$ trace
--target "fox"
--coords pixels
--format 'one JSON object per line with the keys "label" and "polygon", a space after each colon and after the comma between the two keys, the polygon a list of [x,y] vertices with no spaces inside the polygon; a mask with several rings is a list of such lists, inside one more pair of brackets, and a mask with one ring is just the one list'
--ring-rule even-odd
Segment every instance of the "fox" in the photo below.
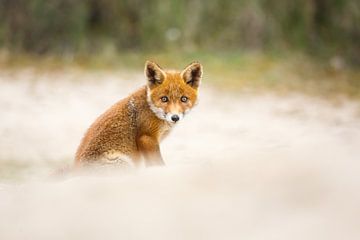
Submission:
{"label": "fox", "polygon": [[94,123],[87,130],[76,152],[75,159],[75,167],[87,166],[95,164],[105,165],[109,164],[122,165],[137,167],[144,163],[146,167],[165,165],[160,149],[160,143],[169,133],[190,111],[198,103],[198,92],[203,73],[203,66],[197,61],[193,62],[187,66],[181,71],[171,70],[165,70],[156,63],[152,61],[146,61],[145,66],[144,73],[146,80],[146,84],[132,94],[116,103],[96,119]]}

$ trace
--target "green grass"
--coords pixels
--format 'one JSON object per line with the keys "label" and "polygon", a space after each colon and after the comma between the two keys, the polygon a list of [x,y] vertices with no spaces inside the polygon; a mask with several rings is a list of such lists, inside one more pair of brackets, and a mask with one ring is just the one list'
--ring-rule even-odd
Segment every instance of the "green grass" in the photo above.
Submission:
{"label": "green grass", "polygon": [[110,50],[100,55],[84,55],[42,56],[4,54],[0,55],[0,68],[12,68],[33,67],[43,71],[60,70],[71,68],[79,68],[87,71],[100,70],[135,72],[142,71],[145,61],[149,59],[157,62],[167,68],[182,68],[194,60],[200,61],[204,67],[204,81],[224,90],[237,91],[245,90],[254,91],[273,91],[278,93],[301,92],[307,94],[326,97],[343,96],[354,98],[360,98],[360,69],[352,68],[345,66],[335,67],[330,60],[322,59],[315,59],[300,53],[266,53],[233,51],[235,52],[193,52],[185,53],[181,52],[147,53],[128,52],[122,53],[114,53]]}

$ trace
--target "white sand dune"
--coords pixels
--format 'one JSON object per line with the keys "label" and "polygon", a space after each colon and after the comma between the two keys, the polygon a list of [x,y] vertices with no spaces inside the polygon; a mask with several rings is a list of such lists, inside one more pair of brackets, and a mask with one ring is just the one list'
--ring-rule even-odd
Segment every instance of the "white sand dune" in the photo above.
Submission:
{"label": "white sand dune", "polygon": [[167,167],[146,169],[128,172],[112,171],[98,175],[73,175],[63,179],[48,178],[50,172],[60,166],[71,164],[73,156],[82,135],[91,122],[108,107],[143,84],[142,74],[127,76],[119,72],[84,72],[72,70],[44,73],[30,69],[18,71],[0,71],[0,239],[222,239],[360,239],[360,104],[347,100],[339,100],[334,104],[325,100],[296,95],[283,96],[267,95],[255,95],[246,93],[232,94],[221,92],[208,86],[205,78],[202,87],[200,103],[174,130],[161,146]]}

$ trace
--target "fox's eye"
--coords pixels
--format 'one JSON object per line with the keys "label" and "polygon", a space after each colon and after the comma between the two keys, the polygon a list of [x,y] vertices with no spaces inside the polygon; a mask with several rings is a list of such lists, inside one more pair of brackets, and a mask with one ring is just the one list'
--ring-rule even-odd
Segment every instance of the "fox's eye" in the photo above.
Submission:
{"label": "fox's eye", "polygon": [[164,102],[168,102],[169,100],[167,96],[163,96],[162,98],[161,96],[161,101]]}
{"label": "fox's eye", "polygon": [[188,101],[188,98],[186,96],[182,96],[181,98],[181,102],[185,102],[184,103]]}

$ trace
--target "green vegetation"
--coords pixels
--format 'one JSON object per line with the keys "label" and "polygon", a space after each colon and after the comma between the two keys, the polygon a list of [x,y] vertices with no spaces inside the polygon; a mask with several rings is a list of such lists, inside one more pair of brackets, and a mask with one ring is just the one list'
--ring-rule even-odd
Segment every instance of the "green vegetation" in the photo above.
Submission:
{"label": "green vegetation", "polygon": [[103,54],[103,52],[115,52],[120,55],[127,51],[164,51],[174,49],[187,52],[198,51],[237,51],[244,49],[267,51],[290,50],[303,51],[311,56],[328,57],[338,56],[345,59],[347,63],[355,66],[360,64],[360,27],[360,2],[355,0],[294,0],[290,1],[284,0],[176,0],[169,1],[157,0],[150,1],[142,0],[85,0],[81,1],[67,0],[1,0],[0,5],[0,48],[4,48],[12,52],[24,52],[40,54],[48,53],[60,55],[73,54]]}
{"label": "green vegetation", "polygon": [[139,0],[1,0],[0,5],[0,66],[13,67],[27,65],[35,66],[46,70],[67,67],[77,67],[89,69],[133,69],[137,71],[143,68],[143,64],[146,59],[154,59],[163,65],[176,68],[197,59],[205,65],[207,81],[229,89],[271,89],[281,92],[292,90],[300,90],[309,94],[326,95],[336,93],[354,97],[360,96],[360,74],[358,68],[360,64],[360,1],[350,0],[295,0],[291,1],[281,0],[174,0],[170,1],[156,0],[151,1]]}

